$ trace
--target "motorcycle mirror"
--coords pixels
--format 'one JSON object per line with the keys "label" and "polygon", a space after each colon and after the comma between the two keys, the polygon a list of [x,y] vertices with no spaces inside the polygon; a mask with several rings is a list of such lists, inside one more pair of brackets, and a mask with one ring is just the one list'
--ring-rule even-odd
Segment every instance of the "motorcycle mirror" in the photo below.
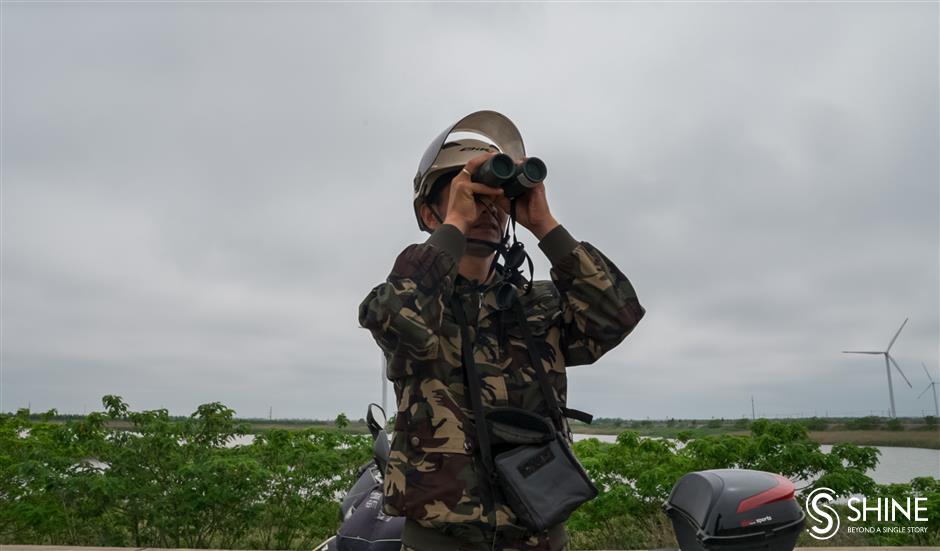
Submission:
{"label": "motorcycle mirror", "polygon": [[368,427],[374,439],[378,436],[379,432],[384,430],[387,423],[387,418],[384,409],[376,403],[370,403],[368,407],[366,419]]}

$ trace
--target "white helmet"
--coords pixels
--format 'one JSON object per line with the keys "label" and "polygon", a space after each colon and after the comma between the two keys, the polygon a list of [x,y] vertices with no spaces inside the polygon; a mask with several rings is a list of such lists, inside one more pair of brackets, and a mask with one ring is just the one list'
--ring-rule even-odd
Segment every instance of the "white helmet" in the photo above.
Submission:
{"label": "white helmet", "polygon": [[[447,128],[434,139],[423,154],[414,181],[413,205],[419,228],[425,231],[432,231],[424,223],[420,215],[420,205],[427,201],[433,184],[442,174],[464,166],[469,160],[485,152],[500,151],[507,154],[515,160],[525,157],[524,145],[519,131],[509,118],[495,111],[484,110],[469,114]],[[479,134],[493,141],[495,146],[476,139],[464,139],[447,141],[447,137],[454,132],[465,132]]]}

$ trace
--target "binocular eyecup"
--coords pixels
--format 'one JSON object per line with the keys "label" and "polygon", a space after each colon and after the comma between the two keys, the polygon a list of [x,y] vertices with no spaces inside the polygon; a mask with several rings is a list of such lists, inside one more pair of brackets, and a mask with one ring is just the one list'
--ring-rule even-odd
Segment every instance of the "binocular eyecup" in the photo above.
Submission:
{"label": "binocular eyecup", "polygon": [[505,197],[514,198],[522,195],[545,179],[547,172],[547,168],[544,162],[535,157],[530,157],[524,160],[522,164],[517,166],[511,157],[500,152],[486,161],[472,176],[472,180],[496,188],[503,188]]}

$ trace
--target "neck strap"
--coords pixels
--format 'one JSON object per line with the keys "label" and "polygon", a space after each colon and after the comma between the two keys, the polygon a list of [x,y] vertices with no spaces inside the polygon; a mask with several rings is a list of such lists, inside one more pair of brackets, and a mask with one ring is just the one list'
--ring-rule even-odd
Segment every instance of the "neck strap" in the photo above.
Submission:
{"label": "neck strap", "polygon": [[[461,351],[466,372],[469,397],[474,414],[474,422],[483,462],[488,471],[493,474],[490,436],[487,428],[480,384],[480,377],[476,369],[473,353],[473,343],[470,338],[469,329],[462,301],[456,293],[450,296],[451,307],[461,331]],[[558,432],[565,432],[562,417],[563,412],[558,402],[538,355],[537,348],[525,315],[521,302],[517,297],[513,302],[512,308],[515,314],[517,323],[524,336],[531,364],[550,416]]]}

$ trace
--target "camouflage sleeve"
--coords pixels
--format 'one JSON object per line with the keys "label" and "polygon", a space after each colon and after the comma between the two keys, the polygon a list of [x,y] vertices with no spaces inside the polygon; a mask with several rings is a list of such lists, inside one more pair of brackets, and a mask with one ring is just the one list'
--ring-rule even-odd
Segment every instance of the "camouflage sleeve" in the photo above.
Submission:
{"label": "camouflage sleeve", "polygon": [[[438,342],[444,307],[443,299],[452,293],[455,279],[458,272],[458,262],[466,246],[466,238],[454,225],[442,224],[424,243],[410,245],[401,252],[385,282],[375,287],[360,304],[358,311],[360,326],[369,330],[390,361],[389,378],[397,371],[403,376],[411,360],[423,361],[437,358]],[[391,361],[402,362],[407,365],[393,366]]]}
{"label": "camouflage sleeve", "polygon": [[563,352],[567,366],[591,364],[620,343],[633,329],[646,312],[639,303],[633,286],[624,274],[604,255],[589,243],[577,241],[560,225],[543,237],[539,245],[552,264],[551,277],[561,296]]}

